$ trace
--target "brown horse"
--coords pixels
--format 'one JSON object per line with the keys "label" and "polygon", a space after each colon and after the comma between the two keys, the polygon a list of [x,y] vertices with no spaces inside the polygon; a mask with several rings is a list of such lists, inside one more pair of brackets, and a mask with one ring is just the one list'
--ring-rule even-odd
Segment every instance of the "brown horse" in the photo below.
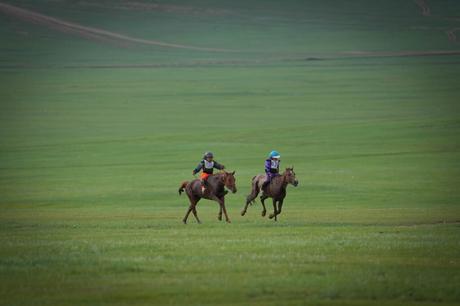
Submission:
{"label": "brown horse", "polygon": [[222,212],[224,213],[226,222],[230,223],[225,206],[225,202],[224,198],[227,192],[224,187],[226,187],[234,193],[238,192],[235,184],[236,180],[234,176],[235,170],[231,173],[224,171],[223,172],[210,176],[207,180],[207,187],[205,192],[202,191],[202,184],[200,180],[196,179],[190,182],[186,181],[182,183],[178,191],[180,195],[185,190],[190,202],[190,205],[183,220],[186,225],[188,217],[191,211],[199,224],[200,222],[196,210],[196,205],[202,198],[212,200],[219,202],[220,208],[218,216],[218,220],[222,221]]}
{"label": "brown horse", "polygon": [[[286,169],[284,173],[273,178],[270,183],[265,189],[260,197],[261,202],[263,207],[262,216],[263,218],[266,214],[266,208],[264,202],[267,198],[271,197],[273,201],[274,212],[269,215],[269,219],[274,218],[277,222],[277,215],[281,213],[283,202],[286,195],[286,189],[288,184],[291,184],[296,187],[298,184],[293,167]],[[247,210],[249,204],[254,203],[257,196],[262,188],[263,183],[266,181],[266,174],[260,174],[252,178],[252,189],[251,193],[247,197],[246,204],[244,208],[241,213],[242,216],[244,216]]]}

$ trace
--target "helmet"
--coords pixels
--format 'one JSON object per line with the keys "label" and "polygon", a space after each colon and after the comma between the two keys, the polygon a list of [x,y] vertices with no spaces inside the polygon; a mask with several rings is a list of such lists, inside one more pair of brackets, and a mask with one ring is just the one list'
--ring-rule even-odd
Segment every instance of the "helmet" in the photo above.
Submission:
{"label": "helmet", "polygon": [[213,153],[211,152],[205,152],[204,157],[204,159],[209,158],[213,158]]}
{"label": "helmet", "polygon": [[271,151],[269,155],[269,158],[280,158],[280,156],[279,152],[275,151]]}

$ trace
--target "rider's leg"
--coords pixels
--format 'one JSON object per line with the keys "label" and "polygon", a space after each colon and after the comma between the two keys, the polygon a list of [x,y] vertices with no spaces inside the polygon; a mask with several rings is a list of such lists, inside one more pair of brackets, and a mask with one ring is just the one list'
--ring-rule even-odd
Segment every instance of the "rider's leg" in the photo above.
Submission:
{"label": "rider's leg", "polygon": [[202,173],[201,179],[202,189],[202,193],[206,193],[205,192],[208,186],[208,184],[207,180],[209,175],[205,174],[207,173]]}
{"label": "rider's leg", "polygon": [[262,188],[262,191],[266,192],[266,189],[269,184],[270,184],[271,178],[271,174],[267,174],[266,180],[265,181],[262,185],[261,190]]}

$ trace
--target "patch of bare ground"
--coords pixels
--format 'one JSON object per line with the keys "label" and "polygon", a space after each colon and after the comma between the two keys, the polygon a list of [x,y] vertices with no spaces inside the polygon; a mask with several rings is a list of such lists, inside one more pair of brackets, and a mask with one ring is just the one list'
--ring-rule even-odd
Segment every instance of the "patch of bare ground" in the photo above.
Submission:
{"label": "patch of bare ground", "polygon": [[183,14],[187,15],[208,16],[225,16],[234,14],[231,10],[215,8],[208,8],[191,6],[181,5],[177,5],[154,3],[150,3],[131,1],[124,1],[117,7],[122,9],[137,10],[157,11],[161,12]]}
{"label": "patch of bare ground", "polygon": [[200,51],[215,52],[238,52],[233,50],[214,48],[200,47],[187,45],[177,44],[160,41],[137,38],[118,33],[113,32],[93,27],[86,26],[52,17],[4,3],[0,2],[0,12],[23,20],[29,22],[47,26],[55,30],[76,35],[88,39],[106,43],[108,42],[117,44],[121,46],[127,46],[131,44],[152,45],[161,47],[185,49]]}

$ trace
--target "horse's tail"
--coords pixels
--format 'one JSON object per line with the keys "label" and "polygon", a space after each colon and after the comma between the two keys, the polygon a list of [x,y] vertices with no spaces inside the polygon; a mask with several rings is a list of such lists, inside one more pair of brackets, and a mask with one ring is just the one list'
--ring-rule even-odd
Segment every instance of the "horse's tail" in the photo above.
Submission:
{"label": "horse's tail", "polygon": [[188,181],[184,181],[180,186],[178,190],[179,195],[181,195],[183,191],[184,191],[186,186],[188,183]]}

